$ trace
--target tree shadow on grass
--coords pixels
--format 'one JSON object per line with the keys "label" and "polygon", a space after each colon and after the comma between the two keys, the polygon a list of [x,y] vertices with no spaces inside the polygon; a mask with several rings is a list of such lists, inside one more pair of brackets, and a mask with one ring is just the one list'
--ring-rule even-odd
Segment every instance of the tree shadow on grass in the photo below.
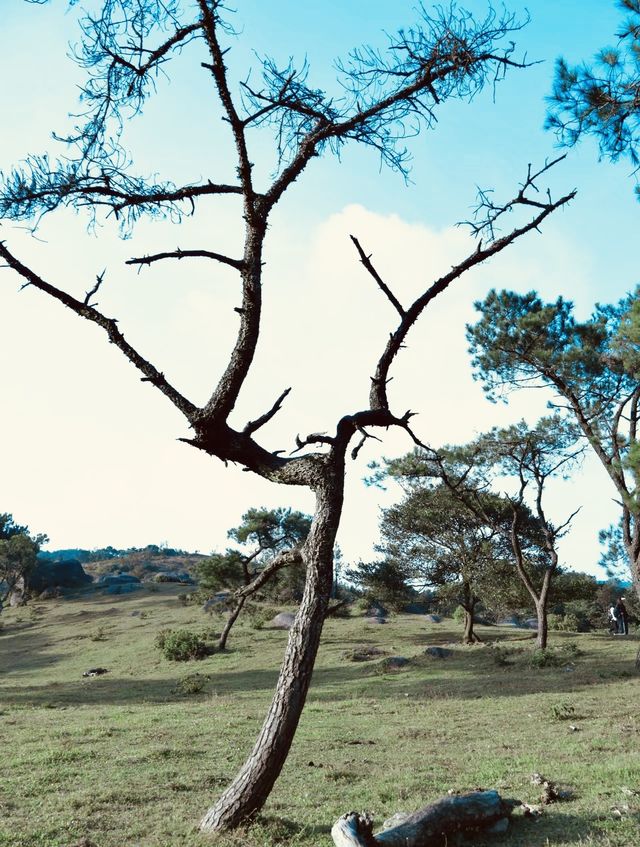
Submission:
{"label": "tree shadow on grass", "polygon": [[[311,702],[334,702],[368,695],[381,701],[408,696],[421,700],[459,699],[476,700],[483,697],[511,697],[542,693],[566,694],[600,685],[609,685],[613,678],[620,679],[629,674],[629,662],[623,659],[607,664],[606,674],[599,676],[578,665],[576,671],[567,672],[562,668],[535,670],[525,665],[502,668],[494,667],[485,660],[482,667],[468,668],[462,659],[433,660],[427,657],[418,657],[397,673],[381,673],[380,662],[342,664],[338,666],[315,668],[310,695]],[[260,695],[266,700],[275,686],[278,676],[278,668],[235,671],[216,668],[216,655],[206,660],[182,664],[171,677],[118,676],[118,669],[111,666],[109,674],[89,679],[77,678],[34,685],[2,685],[0,699],[7,704],[43,705],[56,704],[74,705],[87,704],[176,703],[184,700],[171,692],[185,674],[197,672],[210,676],[204,692],[221,696]],[[47,654],[47,660],[56,660]],[[30,647],[37,649],[35,641]]]}
{"label": "tree shadow on grass", "polygon": [[14,623],[0,635],[0,679],[13,671],[32,670],[45,667],[56,662],[61,658],[61,654],[47,651],[58,639],[53,639],[41,630],[28,623]]}

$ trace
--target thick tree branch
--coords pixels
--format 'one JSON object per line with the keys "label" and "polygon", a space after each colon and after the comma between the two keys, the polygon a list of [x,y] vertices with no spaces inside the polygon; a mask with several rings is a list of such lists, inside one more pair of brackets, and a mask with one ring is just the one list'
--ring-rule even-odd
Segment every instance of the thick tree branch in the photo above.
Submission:
{"label": "thick tree branch", "polygon": [[280,553],[248,584],[234,592],[234,598],[238,600],[245,598],[253,594],[257,591],[279,570],[289,565],[298,564],[303,562],[303,557],[300,549],[290,549]]}
{"label": "thick tree branch", "polygon": [[550,214],[570,201],[575,197],[575,190],[555,201],[548,203],[542,211],[526,224],[513,230],[508,234],[498,239],[485,248],[480,243],[475,251],[463,261],[453,267],[451,271],[432,284],[421,296],[417,298],[404,315],[396,331],[392,333],[384,351],[378,362],[375,374],[372,380],[370,399],[371,408],[389,408],[386,388],[390,366],[401,347],[409,331],[429,303],[440,294],[455,280],[474,267],[500,252],[528,232],[538,229],[541,224]]}
{"label": "thick tree branch", "polygon": [[191,421],[197,408],[171,385],[167,381],[164,375],[134,349],[126,340],[118,328],[116,320],[105,316],[88,303],[90,292],[85,301],[80,301],[64,291],[47,282],[23,264],[9,251],[4,242],[0,242],[0,257],[25,280],[25,287],[30,285],[44,292],[60,302],[82,317],[97,324],[105,330],[111,343],[115,344],[136,368],[143,373],[145,380],[150,382],[156,387]]}
{"label": "thick tree branch", "polygon": [[244,428],[243,433],[247,435],[251,435],[271,420],[281,408],[284,400],[292,390],[290,387],[285,389],[277,399],[271,409],[255,420],[248,422]]}
{"label": "thick tree branch", "polygon": [[161,253],[132,258],[126,261],[126,265],[149,265],[154,262],[166,259],[174,258],[179,260],[192,257],[199,258],[208,258],[230,266],[238,270],[242,270],[244,266],[243,260],[234,259],[222,254],[206,250],[200,250],[196,249],[188,250],[183,250],[179,247],[175,251],[161,252]]}

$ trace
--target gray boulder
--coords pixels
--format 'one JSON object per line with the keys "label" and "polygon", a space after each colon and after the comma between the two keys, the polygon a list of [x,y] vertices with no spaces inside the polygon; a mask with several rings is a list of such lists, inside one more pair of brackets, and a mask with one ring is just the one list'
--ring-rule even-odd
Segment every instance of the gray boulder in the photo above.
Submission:
{"label": "gray boulder", "polygon": [[185,571],[163,571],[153,575],[153,581],[157,583],[174,583],[191,585],[195,585],[195,580]]}
{"label": "gray boulder", "polygon": [[93,581],[91,576],[85,572],[80,561],[73,559],[59,561],[39,560],[28,578],[28,587],[30,592],[39,594],[48,589],[59,588],[80,588],[89,584]]}
{"label": "gray boulder", "polygon": [[381,667],[386,671],[393,671],[401,669],[405,667],[410,663],[408,658],[401,656],[392,656],[384,659],[381,663]]}
{"label": "gray boulder", "polygon": [[373,617],[367,617],[363,620],[366,624],[375,625],[380,625],[388,623],[385,617],[379,616]]}
{"label": "gray boulder", "polygon": [[131,593],[143,589],[143,585],[139,582],[127,582],[111,584],[105,590],[105,594],[112,595],[118,595]]}
{"label": "gray boulder", "polygon": [[270,621],[270,626],[274,628],[288,630],[291,628],[295,619],[295,615],[290,612],[280,612]]}
{"label": "gray boulder", "polygon": [[141,582],[139,578],[131,574],[125,573],[116,573],[112,574],[104,574],[97,580],[96,587],[103,588],[110,586],[121,586],[127,584],[136,584],[140,585]]}
{"label": "gray boulder", "polygon": [[442,620],[440,616],[436,614],[430,613],[431,614],[426,614],[424,617],[425,622],[430,623],[438,624]]}

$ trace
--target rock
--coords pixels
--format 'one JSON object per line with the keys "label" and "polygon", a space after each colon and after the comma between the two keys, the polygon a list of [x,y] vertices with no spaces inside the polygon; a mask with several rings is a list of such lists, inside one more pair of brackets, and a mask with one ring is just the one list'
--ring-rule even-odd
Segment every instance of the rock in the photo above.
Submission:
{"label": "rock", "polygon": [[364,620],[365,623],[374,625],[381,624],[386,624],[387,622],[384,617],[377,616],[375,617],[366,617]]}
{"label": "rock", "polygon": [[43,590],[38,596],[38,600],[44,600],[53,599],[61,595],[58,587],[51,587]]}
{"label": "rock", "polygon": [[278,614],[270,621],[270,626],[274,628],[289,630],[291,627],[295,619],[295,615],[290,612],[283,612]]}
{"label": "rock", "polygon": [[397,668],[403,668],[409,664],[409,659],[407,659],[403,656],[390,656],[381,663],[389,670],[394,670]]}
{"label": "rock", "polygon": [[102,588],[113,585],[136,584],[140,584],[141,582],[139,578],[131,574],[125,573],[114,573],[110,574],[103,574],[97,581],[97,587]]}
{"label": "rock", "polygon": [[31,592],[39,594],[47,589],[58,588],[78,588],[83,587],[93,582],[92,577],[84,571],[81,563],[74,559],[58,561],[39,560],[34,569],[29,575],[28,582],[28,587]]}
{"label": "rock", "polygon": [[438,646],[431,646],[425,649],[425,654],[440,659],[444,659],[451,655],[452,650]]}
{"label": "rock", "polygon": [[136,583],[126,582],[124,583],[117,583],[109,585],[105,590],[105,594],[114,595],[128,594],[143,589],[143,585],[139,582]]}
{"label": "rock", "polygon": [[191,585],[195,585],[195,580],[185,571],[163,571],[155,574],[153,577],[153,582],[160,583],[174,583]]}
{"label": "rock", "polygon": [[425,622],[429,623],[433,623],[437,624],[441,622],[441,618],[439,615],[435,614],[426,614],[424,617]]}
{"label": "rock", "polygon": [[9,596],[9,603],[10,607],[16,607],[24,605],[26,602],[25,593],[21,590],[13,590]]}
{"label": "rock", "polygon": [[505,833],[508,831],[510,822],[508,818],[506,817],[500,819],[482,831],[487,834],[492,835],[500,835]]}

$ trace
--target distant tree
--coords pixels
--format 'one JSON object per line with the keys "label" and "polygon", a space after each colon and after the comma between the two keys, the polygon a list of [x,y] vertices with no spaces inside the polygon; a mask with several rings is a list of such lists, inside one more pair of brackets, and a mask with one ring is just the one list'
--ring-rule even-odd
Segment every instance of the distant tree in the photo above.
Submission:
{"label": "distant tree", "polygon": [[[472,643],[478,639],[474,631],[474,617],[478,604],[495,602],[496,582],[500,583],[504,576],[505,557],[510,556],[511,548],[505,537],[511,525],[511,509],[508,501],[489,493],[482,493],[483,511],[492,516],[490,521],[473,512],[444,483],[434,484],[431,476],[426,476],[418,486],[415,482],[400,503],[382,511],[380,552],[397,566],[406,579],[418,589],[445,588],[447,597],[456,601],[464,611],[463,643]],[[503,527],[501,532],[496,528],[501,522]]]}
{"label": "distant tree", "polygon": [[574,422],[598,458],[612,483],[621,511],[620,529],[613,527],[601,535],[602,542],[614,544],[608,555],[610,564],[619,563],[623,549],[636,592],[640,597],[640,449],[637,438],[640,419],[640,371],[638,367],[638,291],[613,305],[598,305],[589,320],[578,322],[573,315],[573,304],[561,298],[552,303],[544,303],[534,291],[524,294],[491,291],[484,301],[475,305],[481,316],[477,323],[467,328],[475,371],[490,399],[495,400],[514,389],[547,386],[556,394],[555,404],[562,407],[566,416]]}
{"label": "distant tree", "polygon": [[[208,399],[200,406],[187,397],[168,379],[169,370],[155,365],[125,338],[123,324],[99,309],[96,297],[106,278],[101,272],[88,292],[76,296],[43,276],[19,258],[6,239],[0,242],[0,259],[31,289],[41,291],[104,331],[110,343],[130,361],[145,382],[161,392],[184,417],[190,431],[184,441],[208,455],[234,463],[274,483],[308,487],[316,496],[315,520],[303,549],[279,552],[276,560],[302,561],[307,576],[303,598],[290,635],[276,690],[262,729],[247,762],[200,824],[204,831],[232,828],[261,810],[285,762],[304,705],[333,585],[332,559],[343,503],[346,456],[357,456],[372,428],[398,427],[412,437],[411,412],[392,411],[387,392],[391,368],[412,327],[433,299],[469,270],[506,248],[525,233],[538,230],[547,217],[574,197],[573,191],[557,200],[537,191],[536,182],[549,166],[531,174],[511,200],[481,212],[475,228],[484,240],[438,280],[427,282],[413,302],[404,306],[374,267],[370,257],[354,237],[359,258],[396,314],[395,326],[372,351],[369,405],[344,408],[330,434],[315,432],[297,439],[294,454],[265,447],[258,432],[276,416],[290,390],[282,391],[271,407],[244,423],[237,423],[237,404],[254,362],[261,331],[264,248],[275,206],[300,177],[320,155],[340,154],[348,143],[378,152],[382,162],[407,175],[406,138],[436,124],[436,115],[447,100],[467,100],[502,77],[509,67],[523,65],[513,59],[513,33],[522,26],[513,16],[490,9],[482,20],[452,6],[438,7],[430,14],[420,5],[417,23],[390,37],[386,51],[363,47],[338,66],[338,84],[333,95],[309,84],[309,67],[263,59],[257,75],[233,63],[237,56],[229,52],[235,33],[221,0],[97,0],[82,17],[80,42],[73,51],[84,76],[79,85],[83,108],[72,132],[54,137],[64,147],[62,156],[29,156],[5,175],[0,188],[0,217],[12,221],[39,221],[41,216],[64,207],[87,209],[94,221],[104,212],[118,218],[127,234],[142,215],[178,219],[185,214],[199,214],[231,199],[244,233],[242,255],[230,255],[215,244],[134,256],[128,262],[138,268],[172,260],[217,262],[238,273],[242,295],[233,319],[239,322],[235,346]],[[212,154],[193,171],[204,176],[182,186],[158,177],[144,179],[136,171],[124,143],[130,119],[142,114],[148,97],[164,89],[155,82],[176,59],[191,59],[196,72],[210,75],[212,101],[201,108],[214,122],[202,132],[217,127],[236,151],[236,162],[227,181],[218,179],[220,139],[215,134],[203,148]],[[255,131],[269,129],[276,161],[269,175],[256,166]],[[498,238],[490,224],[516,207],[531,216]],[[314,318],[302,296],[290,299],[291,322]],[[221,229],[210,218],[202,231],[215,238]],[[322,356],[313,351],[313,362],[322,366]]]}
{"label": "distant tree", "polygon": [[393,611],[400,611],[416,594],[409,584],[409,575],[396,561],[390,560],[368,562],[360,562],[346,572],[349,580],[361,593],[364,600],[372,604],[378,603]]}
{"label": "distant tree", "polygon": [[604,47],[591,62],[572,66],[563,57],[557,60],[553,87],[546,125],[556,132],[562,145],[572,146],[585,136],[592,136],[598,141],[600,154],[614,161],[626,156],[637,170],[640,161],[640,0],[619,0],[618,6],[628,15],[618,31],[616,45]]}
{"label": "distant tree", "polygon": [[[533,429],[523,421],[505,429],[495,428],[466,445],[425,451],[387,462],[387,470],[392,476],[412,479],[428,477],[437,478],[461,504],[465,506],[481,525],[489,527],[509,544],[516,572],[534,604],[538,622],[537,648],[546,649],[548,632],[547,613],[550,587],[559,567],[557,542],[566,533],[575,511],[558,526],[549,519],[545,506],[545,495],[549,479],[565,472],[581,456],[582,448],[576,446],[576,432],[558,416],[541,419]],[[516,490],[507,497],[511,519],[505,520],[503,508],[495,509],[495,500],[486,495],[505,483],[505,477],[514,481]],[[526,501],[529,490],[531,505]]]}
{"label": "distant tree", "polygon": [[42,534],[31,535],[28,527],[19,525],[15,523],[11,514],[3,513],[0,517],[0,605],[16,590],[20,588],[27,594],[29,573],[36,567],[37,555],[41,545],[48,540],[46,535]]}
{"label": "distant tree", "polygon": [[291,592],[303,589],[305,576],[301,561],[290,561],[277,556],[283,550],[300,549],[305,542],[311,528],[312,518],[300,512],[285,508],[270,509],[253,507],[242,516],[242,524],[228,531],[228,536],[240,544],[251,548],[249,552],[228,548],[224,554],[217,553],[198,564],[197,571],[200,585],[207,590],[216,591],[229,588],[234,591],[231,607],[217,646],[218,650],[225,650],[230,631],[242,611],[248,598],[266,586],[277,581],[284,569],[287,573],[285,579]]}

